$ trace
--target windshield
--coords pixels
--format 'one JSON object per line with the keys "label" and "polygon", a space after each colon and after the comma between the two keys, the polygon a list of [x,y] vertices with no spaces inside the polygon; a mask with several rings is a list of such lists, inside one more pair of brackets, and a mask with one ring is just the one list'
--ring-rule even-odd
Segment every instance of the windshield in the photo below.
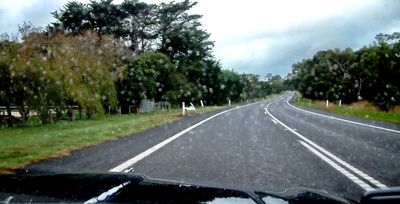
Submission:
{"label": "windshield", "polygon": [[247,1],[209,0],[189,1],[135,0],[21,1],[0,1],[0,124],[0,173],[121,173],[143,175],[150,178],[202,185],[262,192],[282,192],[292,188],[314,189],[356,200],[367,191],[400,186],[400,2],[392,0],[344,1]]}

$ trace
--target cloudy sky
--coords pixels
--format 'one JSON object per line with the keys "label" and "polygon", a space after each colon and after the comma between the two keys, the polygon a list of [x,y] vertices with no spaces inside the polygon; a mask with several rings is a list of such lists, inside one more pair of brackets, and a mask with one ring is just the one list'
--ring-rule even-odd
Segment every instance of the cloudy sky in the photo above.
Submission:
{"label": "cloudy sky", "polygon": [[[304,58],[310,57],[317,51],[323,49],[350,47],[356,49],[373,42],[375,35],[379,33],[391,33],[400,30],[400,1],[396,0],[307,0],[303,1],[293,0],[248,0],[244,1],[222,0],[198,0],[198,4],[191,12],[203,15],[202,24],[212,34],[211,38],[215,43],[214,53],[225,69],[233,69],[241,73],[253,73],[264,76],[268,73],[286,75],[291,69],[292,64]],[[69,0],[0,0],[0,33],[16,33],[17,25],[25,21],[31,21],[34,25],[43,26],[54,20],[49,12],[57,10]],[[149,3],[157,3],[163,0],[144,0]],[[88,2],[88,0],[78,0],[82,2]]]}

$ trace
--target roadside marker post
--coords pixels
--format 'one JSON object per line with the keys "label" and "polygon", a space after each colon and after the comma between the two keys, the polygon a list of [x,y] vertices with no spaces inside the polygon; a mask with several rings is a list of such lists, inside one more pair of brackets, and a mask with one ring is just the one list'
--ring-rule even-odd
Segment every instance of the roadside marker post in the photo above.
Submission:
{"label": "roadside marker post", "polygon": [[228,103],[230,107],[231,105],[231,100],[229,98]]}
{"label": "roadside marker post", "polygon": [[185,115],[185,102],[182,102],[182,115]]}
{"label": "roadside marker post", "polygon": [[200,99],[201,107],[204,107],[203,101],[201,100]]}
{"label": "roadside marker post", "polygon": [[329,100],[326,100],[326,107],[329,107]]}
{"label": "roadside marker post", "polygon": [[343,101],[339,100],[339,107],[341,107],[341,102]]}

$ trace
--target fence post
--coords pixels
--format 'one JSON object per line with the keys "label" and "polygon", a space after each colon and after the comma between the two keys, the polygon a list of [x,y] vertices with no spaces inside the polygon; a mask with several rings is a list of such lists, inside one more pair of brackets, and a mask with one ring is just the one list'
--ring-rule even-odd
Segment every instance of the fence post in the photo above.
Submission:
{"label": "fence post", "polygon": [[185,102],[182,102],[182,115],[185,115]]}

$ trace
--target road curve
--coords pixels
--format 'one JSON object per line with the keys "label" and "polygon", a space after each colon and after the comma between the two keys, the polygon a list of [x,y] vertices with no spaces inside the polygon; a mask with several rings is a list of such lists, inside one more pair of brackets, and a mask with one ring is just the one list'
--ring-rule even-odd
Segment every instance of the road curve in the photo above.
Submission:
{"label": "road curve", "polygon": [[[287,102],[292,95],[288,93],[277,99],[245,106],[221,113],[215,117],[213,112],[202,116],[191,117],[156,128],[149,131],[75,152],[69,157],[38,163],[25,168],[34,171],[79,172],[100,172],[112,169],[154,147],[187,129],[187,131],[143,157],[135,161],[132,165],[124,166],[121,171],[129,169],[134,173],[141,174],[154,178],[247,190],[280,191],[293,187],[304,187],[324,190],[357,200],[366,189],[400,185],[400,172],[399,168],[400,158],[400,134],[344,122],[304,112],[290,106]],[[210,117],[214,117],[193,128],[189,128]]]}
{"label": "road curve", "polygon": [[[395,125],[382,123],[371,121],[364,122],[357,118],[348,117],[345,119],[359,123],[366,124],[366,126],[339,120],[328,118],[331,117],[341,117],[325,112],[323,117],[312,113],[303,111],[287,103],[291,95],[288,95],[275,103],[271,104],[271,113],[276,115],[277,118],[290,127],[295,129],[310,140],[346,161],[362,171],[371,174],[377,180],[390,186],[400,185],[400,172],[399,168],[400,162],[400,135]],[[372,126],[382,127],[384,129],[378,129]]]}

